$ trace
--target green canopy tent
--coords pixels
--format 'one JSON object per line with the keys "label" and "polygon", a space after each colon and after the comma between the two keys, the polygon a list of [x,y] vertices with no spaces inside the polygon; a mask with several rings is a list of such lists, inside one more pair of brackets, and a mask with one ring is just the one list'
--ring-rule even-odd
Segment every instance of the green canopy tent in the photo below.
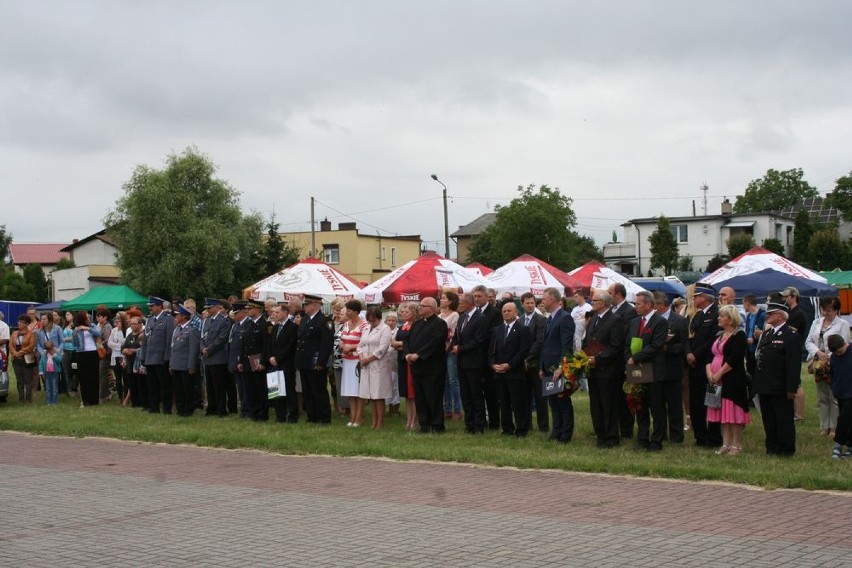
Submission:
{"label": "green canopy tent", "polygon": [[136,304],[143,312],[147,311],[147,297],[140,294],[125,285],[115,285],[97,287],[63,304],[62,309],[69,311],[85,310],[90,311],[102,305],[112,310],[125,310]]}
{"label": "green canopy tent", "polygon": [[840,289],[847,289],[852,288],[852,271],[848,271],[835,270],[835,271],[817,273],[826,278],[828,284],[832,285]]}

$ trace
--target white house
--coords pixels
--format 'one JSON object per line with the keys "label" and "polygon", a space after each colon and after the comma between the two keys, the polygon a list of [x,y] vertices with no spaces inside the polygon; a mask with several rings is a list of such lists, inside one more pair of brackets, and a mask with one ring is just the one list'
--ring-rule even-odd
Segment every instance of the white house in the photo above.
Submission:
{"label": "white house", "polygon": [[[794,218],[776,212],[740,214],[732,213],[731,203],[727,200],[722,205],[722,212],[717,215],[670,217],[671,229],[678,242],[680,256],[692,255],[695,270],[703,270],[714,255],[727,253],[726,241],[733,235],[744,233],[750,234],[758,245],[768,238],[778,239],[785,246],[785,255],[792,253]],[[603,250],[605,263],[615,270],[630,275],[644,276],[649,271],[651,255],[649,237],[656,230],[659,217],[633,219],[623,223],[623,242],[605,244]]]}
{"label": "white house", "polygon": [[120,272],[116,264],[117,248],[104,229],[81,240],[76,239],[69,245],[60,250],[68,254],[75,263],[76,267],[63,270],[53,271],[52,276],[53,301],[70,300],[90,290],[95,287],[115,284],[119,281]]}

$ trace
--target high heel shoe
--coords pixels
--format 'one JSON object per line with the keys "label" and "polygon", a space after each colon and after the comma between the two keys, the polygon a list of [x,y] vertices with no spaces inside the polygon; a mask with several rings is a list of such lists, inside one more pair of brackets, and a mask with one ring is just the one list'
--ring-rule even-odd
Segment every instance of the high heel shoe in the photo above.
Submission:
{"label": "high heel shoe", "polygon": [[738,455],[742,450],[743,449],[739,446],[731,446],[728,455],[733,456]]}
{"label": "high heel shoe", "polygon": [[718,455],[725,455],[731,452],[732,448],[731,446],[723,445],[715,452]]}

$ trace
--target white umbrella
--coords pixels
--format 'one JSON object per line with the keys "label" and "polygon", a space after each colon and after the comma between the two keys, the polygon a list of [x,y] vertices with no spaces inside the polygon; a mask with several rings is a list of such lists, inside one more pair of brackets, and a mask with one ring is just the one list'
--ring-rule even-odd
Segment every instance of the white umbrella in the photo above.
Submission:
{"label": "white umbrella", "polygon": [[306,294],[317,295],[329,302],[336,297],[347,299],[354,298],[356,293],[360,290],[361,284],[345,274],[317,259],[307,258],[291,266],[258,282],[244,290],[244,296],[256,300],[264,300],[268,298],[272,298],[280,302],[287,301],[292,297],[302,297]]}

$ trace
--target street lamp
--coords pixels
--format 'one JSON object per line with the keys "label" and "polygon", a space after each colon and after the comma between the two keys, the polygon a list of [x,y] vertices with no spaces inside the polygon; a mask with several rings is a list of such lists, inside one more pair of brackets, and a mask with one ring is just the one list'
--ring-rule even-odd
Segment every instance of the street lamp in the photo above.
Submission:
{"label": "street lamp", "polygon": [[447,186],[443,182],[439,180],[436,174],[432,174],[431,178],[443,186],[443,199],[444,221],[444,229],[445,251],[445,257],[449,259],[450,257],[449,235],[448,228],[448,220],[447,197]]}

